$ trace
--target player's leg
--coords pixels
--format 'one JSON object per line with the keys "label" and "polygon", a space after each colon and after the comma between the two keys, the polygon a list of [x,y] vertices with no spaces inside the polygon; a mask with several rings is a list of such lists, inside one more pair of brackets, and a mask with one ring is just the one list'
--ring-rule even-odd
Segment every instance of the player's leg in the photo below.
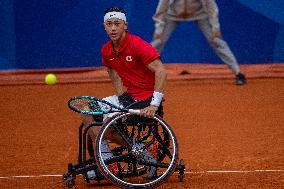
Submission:
{"label": "player's leg", "polygon": [[[130,96],[126,93],[125,93],[118,99],[120,99],[120,103],[123,104],[124,107],[128,107],[134,109],[142,109],[150,105],[152,98],[152,97],[149,98],[143,101],[135,102],[135,100]],[[151,163],[156,163],[156,159],[152,157],[156,157],[158,152],[158,143],[155,142],[151,147],[150,151],[146,150],[144,156],[148,161],[150,160],[153,162]],[[152,166],[147,166],[147,178],[149,178],[150,179],[155,177],[156,175],[156,167]],[[161,117],[163,117],[164,112],[163,111],[163,103],[161,103],[156,113],[158,115]],[[144,135],[146,142],[149,137],[147,138],[148,135],[151,134],[151,131],[147,130],[147,127],[145,127]]]}
{"label": "player's leg", "polygon": [[[113,154],[110,149],[106,140],[110,139],[115,142],[122,142],[121,138],[115,133],[110,130],[106,133],[104,140],[101,143],[101,147],[104,151],[104,159],[107,159],[113,156]],[[92,141],[93,145],[94,147],[95,145],[96,137],[100,129],[100,127],[93,127],[89,130],[88,134]],[[118,98],[115,94],[114,96],[110,96],[103,99],[104,100],[108,102],[117,106],[120,106],[118,99]],[[89,124],[92,122],[96,121],[93,116],[85,116],[84,114],[83,120],[84,124]],[[90,170],[92,171],[88,171],[87,174],[89,179],[96,179],[97,175],[96,171],[94,170]],[[115,114],[109,114],[103,116],[100,121],[102,122],[106,122],[110,117],[114,115]]]}
{"label": "player's leg", "polygon": [[160,38],[157,39],[151,42],[151,45],[155,48],[161,53],[170,37],[172,33],[175,29],[179,22],[178,21],[168,20],[167,18],[163,32],[161,34]]}
{"label": "player's leg", "polygon": [[244,75],[240,71],[240,69],[236,59],[230,48],[225,40],[221,37],[214,37],[213,35],[212,28],[210,24],[208,19],[207,18],[205,19],[201,19],[196,21],[197,24],[211,46],[219,57],[231,70],[235,75],[236,77],[236,84],[241,85],[246,83],[246,79]]}

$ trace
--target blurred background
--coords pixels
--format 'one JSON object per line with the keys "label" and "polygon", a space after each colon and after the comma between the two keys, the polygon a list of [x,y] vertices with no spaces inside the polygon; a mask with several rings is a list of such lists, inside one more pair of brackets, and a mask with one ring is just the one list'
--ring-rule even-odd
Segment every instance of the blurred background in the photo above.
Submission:
{"label": "blurred background", "polygon": [[[152,17],[159,1],[131,0],[110,0],[106,1],[86,0],[0,0],[0,70],[35,69],[91,67],[101,66],[100,48],[108,39],[102,26],[103,14],[104,10],[110,6],[118,5],[124,8],[127,12],[130,32],[140,36],[147,41],[151,41],[154,28]],[[221,27],[223,36],[228,43],[238,60],[240,64],[255,64],[278,63],[284,62],[284,4],[282,0],[218,0]],[[222,63],[209,46],[202,34],[192,22],[183,22],[176,29],[162,54],[162,58],[165,63],[203,63],[218,64]]]}

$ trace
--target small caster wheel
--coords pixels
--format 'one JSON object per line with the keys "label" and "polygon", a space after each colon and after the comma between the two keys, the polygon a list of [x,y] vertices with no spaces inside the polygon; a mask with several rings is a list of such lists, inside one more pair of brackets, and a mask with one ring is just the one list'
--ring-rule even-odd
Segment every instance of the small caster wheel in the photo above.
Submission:
{"label": "small caster wheel", "polygon": [[65,173],[62,178],[68,188],[72,188],[75,184],[75,178],[69,173]]}
{"label": "small caster wheel", "polygon": [[66,185],[68,188],[72,188],[75,184],[75,183],[74,179],[70,180],[67,180]]}
{"label": "small caster wheel", "polygon": [[179,176],[178,177],[180,182],[183,182],[185,177],[185,173],[184,175],[185,171],[185,164],[183,159],[180,160],[179,169]]}

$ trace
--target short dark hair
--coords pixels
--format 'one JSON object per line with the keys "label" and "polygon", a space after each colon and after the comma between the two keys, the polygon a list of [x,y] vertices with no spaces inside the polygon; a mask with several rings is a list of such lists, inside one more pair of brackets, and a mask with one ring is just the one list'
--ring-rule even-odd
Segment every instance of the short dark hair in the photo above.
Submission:
{"label": "short dark hair", "polygon": [[126,16],[126,12],[123,8],[115,6],[113,7],[108,8],[104,11],[104,15],[108,13],[109,12],[120,12],[125,14]]}

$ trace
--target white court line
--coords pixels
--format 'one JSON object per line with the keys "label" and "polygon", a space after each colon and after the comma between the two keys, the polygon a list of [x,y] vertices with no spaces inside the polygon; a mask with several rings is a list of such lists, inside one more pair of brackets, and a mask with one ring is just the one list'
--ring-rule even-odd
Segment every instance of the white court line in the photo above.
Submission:
{"label": "white court line", "polygon": [[210,171],[199,171],[195,172],[189,171],[190,172],[185,172],[185,174],[197,174],[212,173],[250,173],[265,172],[284,172],[284,170],[212,170]]}
{"label": "white court line", "polygon": [[3,177],[5,176],[0,177],[0,179],[8,179],[23,178],[32,178],[47,177],[62,177],[62,175],[51,174],[49,175],[23,175],[13,176],[9,176]]}
{"label": "white court line", "polygon": [[[284,172],[284,170],[214,170],[208,171],[195,171],[197,172],[191,171],[185,172],[185,174],[203,174],[208,173],[206,174],[219,173],[250,173],[267,172]],[[52,174],[48,175],[27,175],[9,176],[1,176],[0,179],[9,179],[26,178],[32,178],[49,177],[62,177],[62,175],[56,174]],[[180,174],[177,172],[175,172],[175,174]]]}

